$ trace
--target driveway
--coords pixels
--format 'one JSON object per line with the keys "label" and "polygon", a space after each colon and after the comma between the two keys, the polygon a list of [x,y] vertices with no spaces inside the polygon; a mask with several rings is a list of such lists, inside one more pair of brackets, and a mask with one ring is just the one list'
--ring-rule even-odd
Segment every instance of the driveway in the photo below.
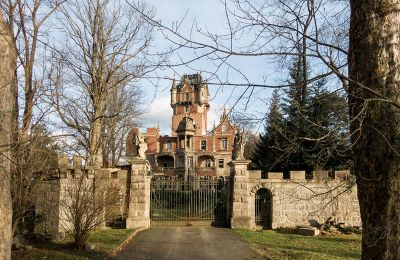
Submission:
{"label": "driveway", "polygon": [[232,229],[208,227],[159,227],[149,229],[139,233],[126,247],[121,253],[112,259],[172,259],[176,260],[185,259],[227,259],[231,260],[254,259],[262,259],[258,254],[249,247],[248,243],[236,234]]}

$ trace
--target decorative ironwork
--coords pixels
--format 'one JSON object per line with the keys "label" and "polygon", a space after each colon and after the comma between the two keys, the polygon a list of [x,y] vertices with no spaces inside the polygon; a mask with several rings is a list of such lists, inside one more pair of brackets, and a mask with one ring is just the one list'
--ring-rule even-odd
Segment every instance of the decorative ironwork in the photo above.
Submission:
{"label": "decorative ironwork", "polygon": [[265,229],[271,229],[272,227],[272,194],[268,189],[262,188],[258,190],[257,191],[255,195],[255,217],[256,225],[262,226]]}
{"label": "decorative ironwork", "polygon": [[185,178],[175,177],[156,176],[152,178],[151,187],[151,225],[205,225],[222,226],[226,225],[226,183],[224,178],[220,177],[211,177],[189,176]]}

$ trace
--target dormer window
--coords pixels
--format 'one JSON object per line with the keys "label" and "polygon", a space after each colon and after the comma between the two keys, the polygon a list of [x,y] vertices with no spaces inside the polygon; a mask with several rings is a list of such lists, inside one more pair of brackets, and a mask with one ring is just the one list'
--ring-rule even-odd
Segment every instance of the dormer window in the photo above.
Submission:
{"label": "dormer window", "polygon": [[186,101],[190,101],[190,93],[185,93],[185,99]]}

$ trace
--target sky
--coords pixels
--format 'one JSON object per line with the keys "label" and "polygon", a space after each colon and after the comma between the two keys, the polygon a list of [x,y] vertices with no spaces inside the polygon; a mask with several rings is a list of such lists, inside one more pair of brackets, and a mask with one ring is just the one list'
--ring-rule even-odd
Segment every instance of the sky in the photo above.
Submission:
{"label": "sky", "polygon": [[[220,34],[226,31],[227,27],[224,6],[217,0],[148,0],[146,1],[156,9],[156,14],[155,18],[161,21],[164,25],[169,26],[175,21],[179,21],[185,16],[180,28],[180,32],[185,35],[189,35],[193,22],[197,22],[197,26],[214,34]],[[250,93],[250,88],[238,102],[238,99],[247,88],[244,87],[209,85],[210,99],[210,105],[208,128],[212,127],[214,121],[218,123],[219,118],[225,108],[229,110],[233,107],[236,112],[244,112],[244,111],[260,118],[264,117],[268,107],[268,100],[272,94],[272,89],[256,89],[252,94],[251,99],[246,99]],[[142,118],[142,124],[143,128],[160,125],[162,134],[170,134],[170,128],[172,112],[170,105],[170,94],[171,80],[159,80],[149,83],[146,79],[140,83],[145,92],[146,97],[145,108],[146,112]],[[266,78],[271,78],[277,71],[266,63],[265,58],[230,58],[229,61],[235,69],[221,68],[215,75],[223,82],[237,82],[241,83],[245,82],[242,75],[244,75],[254,83],[263,83]],[[214,70],[215,67],[210,60],[203,59],[188,66],[180,66],[162,71],[160,70],[155,72],[158,76],[179,79],[182,74],[192,74],[197,72]],[[171,43],[158,33],[153,44],[153,48],[158,49],[168,48]],[[178,62],[179,57],[187,58],[192,57],[193,53],[189,51],[182,51],[175,54],[170,57],[170,63]],[[259,130],[260,123],[254,127],[255,131]],[[207,79],[207,74],[202,76]],[[215,82],[215,78],[209,80]],[[197,39],[202,39],[199,35]]]}

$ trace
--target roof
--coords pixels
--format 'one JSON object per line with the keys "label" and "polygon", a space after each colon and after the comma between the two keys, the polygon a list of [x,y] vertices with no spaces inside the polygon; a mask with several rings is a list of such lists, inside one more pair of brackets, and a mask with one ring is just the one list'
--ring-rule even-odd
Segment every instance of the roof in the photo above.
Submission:
{"label": "roof", "polygon": [[195,129],[193,119],[188,117],[183,117],[181,121],[180,121],[177,129],[176,132],[182,132],[184,131],[195,132]]}
{"label": "roof", "polygon": [[187,83],[195,90],[199,90],[197,89],[202,85],[207,83],[202,79],[202,77],[200,73],[195,73],[197,74],[184,74],[181,79],[179,83],[176,86],[179,91],[181,91],[184,85]]}

